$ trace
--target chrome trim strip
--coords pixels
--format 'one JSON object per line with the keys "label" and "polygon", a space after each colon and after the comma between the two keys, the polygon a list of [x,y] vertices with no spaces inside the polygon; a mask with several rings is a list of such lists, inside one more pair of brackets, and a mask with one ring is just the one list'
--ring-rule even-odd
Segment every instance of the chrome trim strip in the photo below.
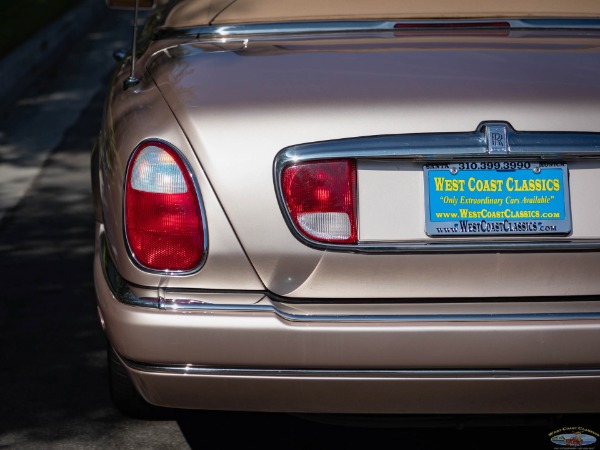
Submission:
{"label": "chrome trim strip", "polygon": [[[286,165],[295,162],[304,162],[317,159],[340,158],[398,159],[426,162],[466,160],[475,158],[518,159],[527,159],[531,158],[547,160],[559,159],[563,160],[590,159],[600,159],[600,133],[538,132],[516,132],[509,123],[500,121],[480,123],[475,132],[438,133],[371,136],[326,141],[290,146],[280,151],[276,158],[275,169],[279,170]],[[489,155],[485,132],[487,127],[502,126],[506,127],[507,140],[510,148],[510,155]]]}
{"label": "chrome trim strip", "polygon": [[506,253],[527,251],[532,252],[573,252],[600,251],[600,241],[593,239],[572,240],[568,239],[558,241],[541,237],[539,241],[521,241],[511,240],[481,241],[474,238],[469,242],[434,242],[428,241],[360,244],[356,245],[326,244],[315,242],[306,238],[298,232],[293,230],[294,236],[308,246],[321,250],[368,254],[369,253],[389,254],[394,253],[412,254],[427,253],[433,254],[442,253]]}
{"label": "chrome trim strip", "polygon": [[[217,37],[231,37],[261,35],[280,35],[318,33],[329,33],[379,31],[423,31],[428,29],[426,25],[431,24],[431,29],[442,24],[473,24],[468,29],[477,29],[477,24],[488,24],[492,22],[501,22],[509,24],[510,30],[525,29],[580,30],[600,30],[600,19],[508,19],[500,18],[498,19],[465,19],[425,20],[421,19],[390,21],[375,21],[371,20],[357,21],[325,21],[303,22],[245,24],[192,27],[175,29],[167,28],[160,29],[157,35],[157,39]],[[396,24],[401,25],[411,25],[418,24],[425,25],[413,29],[407,28],[394,29]],[[493,29],[488,26],[482,29]],[[464,27],[457,30],[464,31]]]}
{"label": "chrome trim strip", "polygon": [[159,308],[160,303],[158,293],[156,298],[140,298],[133,293],[131,286],[118,272],[110,255],[106,241],[105,233],[100,236],[100,257],[102,269],[107,285],[115,298],[122,303],[133,306]]}
{"label": "chrome trim strip", "polygon": [[231,376],[244,376],[255,377],[260,376],[275,377],[355,378],[410,378],[414,379],[435,378],[505,378],[528,377],[533,378],[566,377],[595,377],[600,376],[600,369],[536,370],[407,370],[400,369],[392,370],[318,370],[296,369],[250,369],[220,368],[199,366],[190,364],[174,365],[148,364],[133,361],[121,357],[124,363],[132,369],[143,372],[182,375]]}
{"label": "chrome trim strip", "polygon": [[[101,235],[101,260],[102,268],[106,282],[114,297],[121,303],[132,306],[159,309],[167,311],[195,312],[240,312],[252,314],[261,313],[268,313],[290,322],[364,323],[369,322],[450,322],[454,321],[469,322],[526,321],[559,320],[600,320],[600,312],[555,313],[481,314],[375,314],[368,315],[362,314],[311,314],[295,314],[284,311],[282,299],[276,299],[269,295],[270,304],[220,304],[199,302],[185,298],[185,291],[181,291],[182,298],[165,300],[159,296],[158,288],[152,287],[139,287],[143,289],[156,290],[156,297],[138,297],[132,290],[133,285],[129,283],[120,276],[108,252],[105,235]],[[213,294],[219,291],[210,290]]]}
{"label": "chrome trim strip", "polygon": [[[452,162],[479,159],[561,161],[600,160],[600,133],[550,132],[516,132],[508,122],[482,122],[474,132],[416,134],[373,136],[335,140],[296,145],[282,149],[275,158],[273,168],[274,183],[281,212],[292,234],[305,245],[320,250],[357,253],[429,253],[458,252],[469,253],[533,251],[540,252],[587,251],[600,251],[600,239],[559,239],[554,237],[516,238],[489,239],[471,238],[467,241],[451,240],[424,239],[417,242],[387,242],[350,245],[317,242],[305,236],[296,228],[285,206],[280,178],[281,172],[287,165],[315,160],[339,158],[407,160],[417,163],[436,162]],[[506,131],[507,148],[511,150],[505,154],[490,154],[486,135],[488,127],[503,127]]]}
{"label": "chrome trim strip", "polygon": [[[130,283],[120,275],[109,252],[104,232],[100,237],[100,256],[101,268],[106,282],[109,289],[115,298],[121,303],[132,306],[143,307],[172,311],[200,311],[204,310],[223,311],[229,311],[272,312],[273,308],[266,305],[230,304],[219,305],[212,303],[201,302],[197,300],[188,298],[166,299],[161,296],[157,287],[153,287],[141,286]],[[139,297],[134,293],[132,288],[144,289],[156,292],[156,296],[148,297]],[[229,293],[233,291],[220,290],[209,290],[210,293]],[[250,294],[263,293],[255,291],[244,291]],[[200,289],[194,292],[203,292]]]}
{"label": "chrome trim strip", "polygon": [[364,323],[369,322],[478,322],[513,321],[580,320],[595,320],[600,319],[600,312],[564,313],[555,313],[483,314],[381,314],[348,314],[344,315],[336,314],[323,314],[315,315],[287,313],[275,305],[233,305],[202,304],[193,306],[188,309],[180,308],[172,308],[177,310],[200,311],[209,311],[214,312],[225,311],[229,312],[233,311],[255,313],[267,312],[276,315],[282,319],[292,322],[334,322],[339,323],[360,322]]}

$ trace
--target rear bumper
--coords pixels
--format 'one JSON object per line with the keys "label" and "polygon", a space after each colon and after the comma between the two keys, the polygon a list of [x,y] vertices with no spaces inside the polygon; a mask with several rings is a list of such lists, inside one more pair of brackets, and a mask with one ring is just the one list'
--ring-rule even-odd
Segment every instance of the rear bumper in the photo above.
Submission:
{"label": "rear bumper", "polygon": [[363,305],[284,304],[260,292],[192,291],[163,292],[129,285],[122,279],[110,279],[118,276],[97,253],[94,274],[99,311],[109,340],[124,362],[139,392],[151,403],[169,407],[199,409],[312,413],[443,414],[525,413],[587,413],[600,411],[600,307],[593,299],[557,301],[435,304],[431,303]]}
{"label": "rear bumper", "polygon": [[175,370],[171,367],[155,367],[132,364],[129,368],[131,376],[143,396],[151,403],[169,407],[196,409],[308,413],[381,414],[515,414],[598,413],[597,391],[600,386],[600,373],[593,371],[577,376],[577,371],[560,373],[543,371],[530,373],[505,371],[500,373],[482,371],[478,372],[452,371],[375,371],[371,372],[333,371],[265,371],[188,368],[188,372]]}

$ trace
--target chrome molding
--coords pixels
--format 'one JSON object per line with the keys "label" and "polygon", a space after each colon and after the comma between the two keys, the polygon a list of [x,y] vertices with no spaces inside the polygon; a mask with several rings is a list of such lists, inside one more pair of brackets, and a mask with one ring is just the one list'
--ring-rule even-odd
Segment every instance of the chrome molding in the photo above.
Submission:
{"label": "chrome molding", "polygon": [[182,375],[229,376],[270,377],[284,377],[325,378],[331,377],[340,378],[400,378],[405,379],[456,378],[518,378],[593,377],[600,377],[600,369],[540,370],[404,370],[400,369],[394,370],[326,370],[286,369],[250,369],[220,368],[199,366],[190,364],[172,365],[147,364],[133,361],[121,357],[124,363],[132,369],[143,372]]}
{"label": "chrome molding", "polygon": [[160,303],[158,295],[158,290],[156,298],[141,298],[134,294],[132,290],[132,285],[122,278],[117,269],[109,253],[105,234],[100,235],[100,262],[104,277],[108,287],[115,298],[122,303],[133,306],[156,308],[160,308]]}
{"label": "chrome molding", "polygon": [[[185,290],[181,295],[182,298],[164,298],[157,287],[149,287],[136,285],[125,280],[119,273],[110,254],[106,240],[106,234],[100,235],[100,263],[103,274],[108,287],[114,297],[120,302],[131,306],[144,307],[174,311],[200,311],[204,310],[223,311],[231,311],[272,312],[273,308],[265,305],[229,304],[219,305],[212,303],[205,302],[185,297]],[[148,291],[155,293],[155,295],[139,297],[134,291],[135,288]],[[210,290],[209,293],[223,293],[231,291],[224,291]],[[250,291],[245,292],[251,294],[256,294],[261,292]],[[202,290],[197,290],[194,292],[202,292]]]}
{"label": "chrome molding", "polygon": [[[209,26],[171,29],[167,28],[160,29],[157,34],[156,39],[223,37],[303,34],[314,33],[329,33],[379,31],[391,31],[398,30],[395,25],[419,25],[413,31],[421,31],[438,27],[444,24],[455,24],[470,25],[468,29],[477,30],[480,23],[483,27],[491,22],[501,22],[509,24],[510,30],[535,29],[574,30],[600,30],[600,19],[501,19],[425,20],[413,20],[383,21],[339,21],[267,23]],[[401,31],[410,31],[412,29],[400,27]]]}
{"label": "chrome molding", "polygon": [[[310,247],[321,250],[358,253],[438,253],[451,252],[455,253],[516,252],[526,251],[547,252],[578,251],[600,251],[600,239],[575,239],[537,236],[535,240],[528,238],[510,238],[492,239],[470,238],[466,240],[446,240],[431,238],[419,241],[346,244],[327,244],[315,241],[305,236],[296,228],[285,206],[280,179],[283,168],[291,164],[323,159],[346,158],[377,160],[402,160],[420,163],[469,161],[474,159],[531,160],[569,162],[583,160],[600,161],[600,133],[544,132],[517,132],[508,123],[499,121],[481,123],[474,132],[416,134],[372,136],[311,143],[293,146],[281,150],[274,159],[273,174],[276,192],[281,211],[290,230],[299,241]],[[506,152],[490,152],[488,129],[500,127],[506,131]]]}
{"label": "chrome molding", "polygon": [[[286,299],[267,293],[263,293],[270,302],[262,304],[219,304],[194,300],[187,298],[185,289],[174,292],[165,291],[164,294],[176,294],[177,298],[164,298],[156,287],[145,287],[132,284],[128,282],[120,276],[109,254],[105,238],[103,234],[100,239],[101,244],[100,253],[102,269],[108,287],[113,295],[119,302],[132,306],[159,309],[166,311],[194,312],[221,312],[268,313],[290,322],[364,323],[371,322],[451,322],[455,321],[468,322],[529,321],[558,320],[600,320],[600,312],[588,312],[558,313],[553,312],[543,313],[526,313],[432,314],[304,314],[288,312],[285,306]],[[152,296],[139,297],[133,292],[134,288],[144,289],[157,294]],[[365,303],[377,303],[377,299],[368,299]],[[216,290],[205,291],[212,294],[221,292]],[[249,295],[260,293],[255,291],[248,291]],[[600,299],[585,297],[587,301]],[[203,290],[194,290],[195,295]],[[396,299],[400,303],[408,300]],[[302,302],[301,298],[293,301]],[[389,302],[395,299],[384,299]],[[463,299],[455,299],[457,303]],[[569,298],[574,301],[578,298]]]}
{"label": "chrome molding", "polygon": [[506,135],[510,150],[508,159],[530,159],[553,160],[557,159],[571,161],[584,158],[600,160],[600,133],[526,132],[517,132],[507,122],[484,122],[473,132],[414,134],[371,136],[310,143],[288,147],[279,152],[275,161],[275,169],[279,170],[286,165],[295,162],[304,162],[317,159],[340,158],[396,159],[412,160],[418,162],[454,161],[485,158],[507,159],[507,155],[489,155],[486,134],[487,127],[502,125],[506,127]]}

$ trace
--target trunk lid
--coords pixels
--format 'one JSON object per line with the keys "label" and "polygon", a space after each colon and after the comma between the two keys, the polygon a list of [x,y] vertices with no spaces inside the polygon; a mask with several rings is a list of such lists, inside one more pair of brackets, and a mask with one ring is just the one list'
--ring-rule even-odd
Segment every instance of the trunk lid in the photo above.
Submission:
{"label": "trunk lid", "polygon": [[[241,243],[266,287],[279,296],[311,298],[356,298],[511,297],[597,294],[600,290],[600,277],[595,276],[600,263],[598,252],[554,251],[505,252],[511,245],[486,251],[433,252],[423,251],[429,243],[470,241],[473,237],[428,236],[425,230],[426,203],[423,158],[404,159],[368,157],[358,159],[359,237],[361,244],[378,244],[380,251],[355,252],[309,246],[294,237],[278,204],[274,168],[277,155],[289,146],[362,137],[474,133],[482,122],[507,123],[519,133],[600,133],[600,34],[593,31],[513,31],[499,33],[376,32],[333,35],[209,39],[176,46],[158,53],[149,66],[150,73],[185,131]],[[596,159],[567,161],[572,232],[553,240],[600,240],[600,210],[591,206],[600,188],[600,166]],[[415,251],[393,250],[399,244],[426,244]],[[546,238],[526,236],[530,241]]]}

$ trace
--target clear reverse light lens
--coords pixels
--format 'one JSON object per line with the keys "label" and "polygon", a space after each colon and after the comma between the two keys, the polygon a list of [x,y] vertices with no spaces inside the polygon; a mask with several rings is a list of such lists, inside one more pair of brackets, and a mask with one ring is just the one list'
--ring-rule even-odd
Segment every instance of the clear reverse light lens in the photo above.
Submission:
{"label": "clear reverse light lens", "polygon": [[139,191],[168,194],[183,193],[187,192],[187,186],[183,174],[178,165],[171,155],[158,147],[151,145],[142,150],[138,155],[131,176],[131,187]]}
{"label": "clear reverse light lens", "polygon": [[335,212],[325,212],[323,213],[309,213],[299,214],[298,221],[302,229],[316,238],[330,240],[345,240],[349,238],[352,232],[350,219],[347,213]]}

